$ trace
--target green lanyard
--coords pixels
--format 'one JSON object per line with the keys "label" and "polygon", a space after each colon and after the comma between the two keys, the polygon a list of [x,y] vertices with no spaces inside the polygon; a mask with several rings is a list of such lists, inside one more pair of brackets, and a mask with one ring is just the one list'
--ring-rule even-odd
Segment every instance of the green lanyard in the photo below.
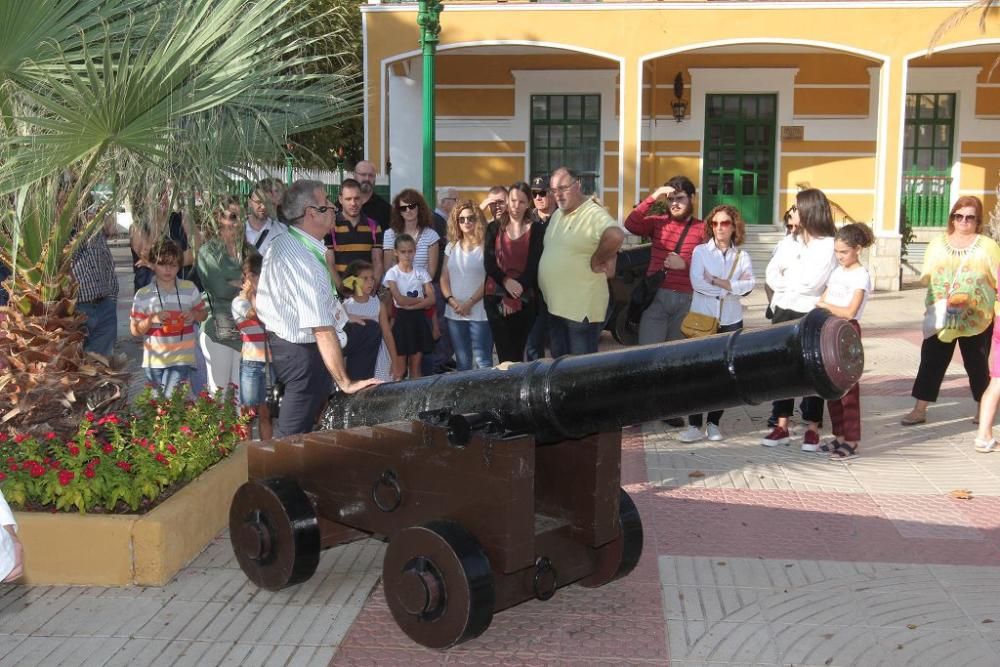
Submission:
{"label": "green lanyard", "polygon": [[319,262],[325,269],[330,279],[330,283],[336,294],[336,285],[332,274],[323,254],[312,244],[308,242],[304,234],[294,227],[290,225],[288,228],[289,233],[308,251],[316,257]]}

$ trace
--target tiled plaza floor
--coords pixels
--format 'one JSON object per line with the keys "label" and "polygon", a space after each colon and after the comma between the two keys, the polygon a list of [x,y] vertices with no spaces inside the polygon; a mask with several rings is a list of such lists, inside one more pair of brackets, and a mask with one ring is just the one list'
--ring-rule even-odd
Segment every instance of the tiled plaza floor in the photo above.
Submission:
{"label": "tiled plaza floor", "polygon": [[[416,647],[393,623],[378,582],[384,546],[372,539],[325,552],[315,578],[278,594],[258,590],[241,576],[224,533],[166,588],[120,588],[0,587],[0,665],[390,665],[394,664],[667,665],[892,665],[943,666],[1000,664],[1000,456],[978,455],[971,448],[973,410],[959,357],[951,367],[939,401],[925,425],[903,429],[898,420],[913,405],[908,393],[919,356],[921,292],[880,295],[868,306],[865,323],[866,373],[862,386],[864,421],[862,457],[843,464],[790,447],[759,447],[769,405],[732,409],[723,418],[724,443],[679,443],[675,431],[652,425],[625,430],[622,481],[642,514],[646,542],[640,565],[629,577],[599,589],[563,588],[548,602],[533,601],[497,614],[484,635],[444,653]],[[955,490],[971,491],[971,500],[952,497]],[[747,324],[761,322],[756,305]]]}

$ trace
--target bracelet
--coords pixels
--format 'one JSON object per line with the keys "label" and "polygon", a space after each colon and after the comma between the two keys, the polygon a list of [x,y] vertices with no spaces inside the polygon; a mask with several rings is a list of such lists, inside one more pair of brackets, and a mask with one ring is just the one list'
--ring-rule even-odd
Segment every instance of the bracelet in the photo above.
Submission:
{"label": "bracelet", "polygon": [[456,298],[452,295],[450,295],[446,297],[446,302],[449,302]]}

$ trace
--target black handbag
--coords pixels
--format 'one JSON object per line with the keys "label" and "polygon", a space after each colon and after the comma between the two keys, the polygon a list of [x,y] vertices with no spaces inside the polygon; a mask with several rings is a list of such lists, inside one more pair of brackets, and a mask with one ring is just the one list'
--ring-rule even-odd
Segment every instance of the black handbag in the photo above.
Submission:
{"label": "black handbag", "polygon": [[276,378],[271,361],[271,352],[269,342],[269,334],[265,331],[265,357],[266,379],[269,384],[265,400],[272,420],[277,419],[279,415],[284,393],[285,385]]}

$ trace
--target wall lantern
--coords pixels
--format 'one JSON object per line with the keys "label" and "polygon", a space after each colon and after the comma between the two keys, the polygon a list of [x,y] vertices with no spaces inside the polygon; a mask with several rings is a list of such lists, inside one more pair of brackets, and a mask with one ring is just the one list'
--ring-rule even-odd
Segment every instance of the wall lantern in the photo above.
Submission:
{"label": "wall lantern", "polygon": [[673,118],[680,124],[684,119],[689,105],[683,100],[684,84],[682,73],[678,72],[674,80],[673,86],[675,99],[672,103]]}

